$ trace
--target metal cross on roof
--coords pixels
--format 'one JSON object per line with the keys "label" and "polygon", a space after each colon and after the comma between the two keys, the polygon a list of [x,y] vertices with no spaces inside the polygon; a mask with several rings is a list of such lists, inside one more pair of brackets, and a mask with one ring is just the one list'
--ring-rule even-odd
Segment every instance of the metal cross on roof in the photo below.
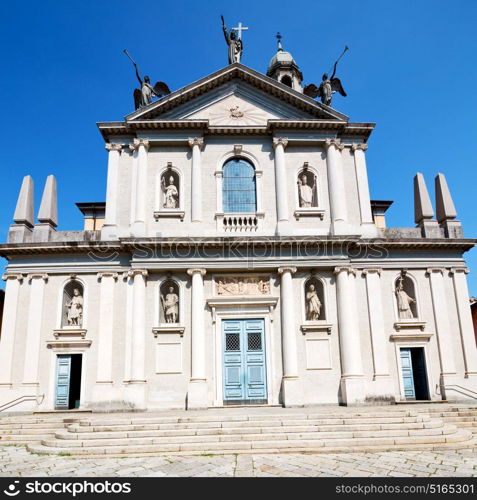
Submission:
{"label": "metal cross on roof", "polygon": [[239,22],[237,27],[232,28],[232,30],[238,32],[238,39],[240,39],[241,41],[242,35],[242,31],[248,30],[250,28],[246,27],[243,27],[241,22]]}

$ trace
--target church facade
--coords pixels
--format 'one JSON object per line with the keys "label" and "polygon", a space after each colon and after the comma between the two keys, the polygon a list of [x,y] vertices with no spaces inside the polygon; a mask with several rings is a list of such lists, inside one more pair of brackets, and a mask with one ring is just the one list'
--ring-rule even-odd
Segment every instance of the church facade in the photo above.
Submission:
{"label": "church facade", "polygon": [[365,151],[375,124],[351,122],[345,115],[303,94],[301,75],[292,57],[280,47],[265,76],[237,62],[139,109],[121,121],[98,123],[108,154],[106,203],[80,204],[87,223],[83,231],[57,231],[56,180],[48,177],[36,222],[33,213],[33,180],[25,176],[7,243],[0,246],[0,254],[7,259],[5,309],[0,344],[0,407],[17,411],[83,408],[101,411],[217,407],[248,404],[298,406],[328,404],[360,405],[410,400],[465,400],[477,392],[477,352],[469,306],[464,254],[475,242],[464,238],[444,176],[436,176],[436,211],[431,203],[423,177],[418,173],[414,180],[416,226],[405,228],[385,228],[384,213],[390,202],[370,200]]}

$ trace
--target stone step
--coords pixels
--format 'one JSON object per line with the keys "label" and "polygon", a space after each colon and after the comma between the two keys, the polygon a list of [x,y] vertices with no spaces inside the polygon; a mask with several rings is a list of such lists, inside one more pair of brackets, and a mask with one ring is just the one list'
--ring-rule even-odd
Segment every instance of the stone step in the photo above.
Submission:
{"label": "stone step", "polygon": [[235,453],[247,450],[254,450],[258,453],[265,453],[274,450],[274,452],[295,451],[333,452],[355,450],[360,451],[364,448],[371,447],[382,450],[393,449],[408,449],[412,447],[416,449],[429,449],[429,446],[443,446],[458,443],[461,448],[465,442],[471,441],[471,446],[475,444],[469,432],[460,431],[451,435],[433,436],[383,437],[354,438],[350,439],[328,439],[304,440],[300,439],[284,440],[270,440],[201,442],[159,444],[155,443],[145,444],[131,444],[107,446],[90,446],[86,447],[70,446],[66,448],[53,446],[47,441],[39,445],[29,445],[28,450],[38,453],[81,455],[116,455],[140,453],[163,453],[188,452],[193,454],[200,453]]}
{"label": "stone step", "polygon": [[296,426],[250,427],[238,427],[203,429],[182,429],[160,430],[155,429],[141,430],[137,430],[132,427],[120,426],[125,428],[120,430],[113,428],[107,431],[99,431],[94,428],[90,431],[86,431],[84,427],[73,425],[64,430],[60,430],[55,434],[58,439],[97,439],[113,437],[141,437],[158,436],[171,437],[185,435],[237,434],[258,433],[317,432],[321,431],[334,432],[341,432],[345,430],[350,432],[369,431],[375,432],[380,431],[430,429],[442,427],[442,421],[436,419],[428,422],[411,423],[401,424],[357,424],[344,426],[336,425],[319,426],[311,425]]}
{"label": "stone step", "polygon": [[286,419],[278,420],[232,421],[227,420],[215,421],[210,421],[170,423],[159,423],[150,420],[147,422],[131,420],[129,423],[112,423],[104,424],[89,420],[79,422],[79,426],[85,428],[90,428],[95,432],[119,431],[138,430],[165,430],[188,429],[204,429],[237,427],[238,423],[242,427],[254,427],[258,426],[263,427],[316,425],[318,426],[335,425],[351,425],[370,424],[374,425],[397,424],[409,424],[430,422],[431,418],[427,417],[377,418],[362,418],[342,419],[338,418],[328,419],[312,419],[292,420]]}
{"label": "stone step", "polygon": [[375,438],[382,437],[389,438],[413,437],[417,438],[435,436],[433,437],[455,434],[457,428],[449,426],[438,429],[404,430],[378,431],[361,431],[355,432],[343,430],[338,432],[318,432],[312,431],[306,432],[276,433],[220,434],[207,435],[177,436],[166,437],[162,436],[143,436],[105,437],[98,439],[83,439],[71,440],[64,437],[55,439],[42,440],[42,444],[47,446],[70,447],[83,447],[129,445],[185,443],[202,442],[253,441],[312,440]]}
{"label": "stone step", "polygon": [[66,425],[62,422],[46,423],[38,423],[32,424],[21,422],[14,424],[6,424],[0,425],[0,434],[11,430],[15,431],[25,429],[36,429],[41,430],[58,429],[59,427],[63,427]]}
{"label": "stone step", "polygon": [[338,419],[335,413],[325,414],[302,414],[272,415],[268,414],[252,415],[216,415],[177,417],[170,417],[124,418],[92,419],[80,419],[80,425],[90,426],[99,424],[108,426],[117,425],[146,425],[151,423],[158,424],[191,424],[222,422],[240,422],[252,424],[252,422],[262,422],[266,421],[270,422],[279,421],[299,421],[320,420],[322,424],[328,421],[332,423],[340,424],[344,421],[356,419],[361,420],[366,417],[368,420],[377,419],[393,419],[396,421],[406,418],[412,418],[423,419],[430,418],[426,415],[420,415],[416,412],[375,412],[374,413],[368,412],[344,414]]}

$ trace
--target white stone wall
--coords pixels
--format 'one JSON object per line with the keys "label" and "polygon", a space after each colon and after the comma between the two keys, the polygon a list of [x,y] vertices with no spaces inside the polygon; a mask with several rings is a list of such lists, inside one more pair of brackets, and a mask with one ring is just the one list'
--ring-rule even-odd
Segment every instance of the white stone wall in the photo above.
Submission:
{"label": "white stone wall", "polygon": [[[20,285],[18,314],[13,356],[11,384],[0,384],[0,405],[21,396],[46,394],[41,409],[53,409],[55,390],[55,354],[83,353],[82,391],[81,398],[82,407],[109,410],[128,407],[127,387],[131,374],[131,297],[129,280],[118,267],[118,277],[114,284],[114,309],[112,347],[112,384],[101,391],[97,387],[97,368],[105,360],[98,357],[101,284],[96,272],[79,272],[76,278],[85,285],[85,311],[83,327],[87,330],[85,339],[92,342],[90,347],[76,347],[64,336],[64,343],[51,347],[54,331],[60,327],[62,289],[70,274],[49,273],[45,285],[41,319],[38,379],[38,386],[23,384],[28,316],[23,313],[32,307],[32,284],[25,278]],[[378,333],[384,337],[385,351],[375,351],[371,339],[366,279],[362,266],[356,265],[355,286],[358,317],[354,319],[361,343],[363,396],[369,403],[381,398],[403,399],[399,354],[399,347],[424,346],[431,399],[441,400],[441,367],[439,351],[439,336],[436,328],[429,274],[426,267],[408,269],[408,275],[415,281],[419,314],[418,321],[424,324],[422,332],[420,327],[402,330],[400,339],[391,340],[390,336],[398,333],[394,324],[398,321],[393,286],[401,268],[388,268],[384,260],[380,279],[382,298],[384,331]],[[146,292],[145,345],[146,406],[150,409],[185,407],[191,371],[191,278],[184,270],[172,272],[172,277],[180,284],[180,322],[184,329],[183,338],[177,333],[160,334],[155,338],[151,329],[158,325],[159,305],[158,286],[168,276],[162,271],[150,271],[147,280]],[[288,305],[292,310],[297,351],[298,373],[304,396],[304,405],[342,403],[340,392],[341,365],[340,344],[340,327],[337,314],[336,277],[330,267],[315,270],[325,286],[326,324],[330,324],[330,333],[324,328],[302,334],[301,327],[306,324],[304,309],[304,284],[310,275],[310,270],[298,269],[292,280],[294,302]],[[261,317],[265,318],[269,404],[281,403],[281,388],[283,371],[280,290],[281,275],[272,270],[270,296],[278,298],[277,306],[270,312],[257,306],[235,308],[232,312],[237,317]],[[475,372],[466,377],[465,372],[463,344],[454,291],[453,276],[447,267],[442,274],[449,321],[449,336],[457,372],[443,381],[447,385],[446,398],[461,400],[477,389]],[[204,312],[207,394],[207,405],[221,405],[221,351],[217,344],[221,337],[220,320],[222,312],[216,311],[215,324],[212,309],[207,307]],[[374,379],[374,363],[376,356],[387,358],[389,377]],[[214,271],[209,269],[204,278],[204,299],[214,298],[213,283]],[[475,344],[466,351],[468,362],[475,368]],[[15,409],[20,410],[35,407],[34,402],[27,402]],[[218,274],[231,274],[239,269],[229,269]]]}

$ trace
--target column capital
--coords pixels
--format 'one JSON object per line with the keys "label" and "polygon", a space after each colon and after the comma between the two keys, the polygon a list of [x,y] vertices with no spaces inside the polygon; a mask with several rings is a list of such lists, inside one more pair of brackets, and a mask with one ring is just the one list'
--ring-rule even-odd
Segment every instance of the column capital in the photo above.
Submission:
{"label": "column capital", "polygon": [[377,268],[366,268],[362,270],[362,274],[365,276],[369,274],[377,274],[381,277],[382,269],[383,268],[379,268],[375,267]]}
{"label": "column capital", "polygon": [[201,137],[196,137],[192,138],[189,138],[188,141],[189,147],[193,148],[195,146],[199,146],[197,147],[202,148],[204,144],[204,139]]}
{"label": "column capital", "polygon": [[469,274],[470,270],[465,266],[457,267],[457,266],[455,267],[451,267],[449,273],[452,275],[459,273]]}
{"label": "column capital", "polygon": [[278,145],[282,145],[284,147],[282,148],[286,148],[288,144],[288,138],[280,137],[274,137],[273,140],[273,146],[275,149]]}
{"label": "column capital", "polygon": [[283,274],[288,272],[292,274],[296,273],[297,269],[296,267],[292,266],[284,266],[278,268],[278,272],[279,274]]}
{"label": "column capital", "polygon": [[203,277],[206,273],[206,269],[202,268],[192,268],[187,270],[187,275],[188,273],[191,277],[192,276],[195,274],[199,274]]}
{"label": "column capital", "polygon": [[27,280],[29,283],[34,279],[42,279],[46,282],[47,281],[49,277],[47,273],[32,273],[27,275]]}
{"label": "column capital", "polygon": [[356,269],[350,266],[337,266],[332,273],[336,275],[342,272],[346,272],[349,274],[347,275],[352,274],[354,276],[356,276]]}
{"label": "column capital", "polygon": [[439,273],[442,275],[444,274],[445,270],[444,268],[440,267],[434,267],[432,268],[427,268],[426,270],[426,274],[430,275],[434,273],[434,274]]}
{"label": "column capital", "polygon": [[11,280],[17,280],[21,282],[24,278],[23,274],[19,273],[6,273],[2,275],[2,280],[6,281]]}
{"label": "column capital", "polygon": [[129,145],[129,149],[133,151],[138,150],[140,146],[144,146],[145,149],[148,150],[150,145],[150,144],[149,140],[145,139],[142,139],[134,138],[133,143]]}
{"label": "column capital", "polygon": [[106,143],[105,146],[105,148],[108,152],[115,151],[121,152],[123,145],[122,144],[114,143]]}
{"label": "column capital", "polygon": [[357,150],[365,151],[368,149],[368,145],[365,143],[354,143],[351,145],[351,149],[354,153]]}
{"label": "column capital", "polygon": [[145,278],[149,277],[148,276],[148,271],[145,269],[137,268],[133,268],[129,270],[128,269],[127,276],[130,277],[135,277],[136,275],[140,275]]}
{"label": "column capital", "polygon": [[340,139],[326,139],[324,145],[325,143],[325,149],[327,149],[331,146],[335,146],[336,149],[340,150],[340,151],[344,149],[344,145],[342,144]]}
{"label": "column capital", "polygon": [[117,272],[107,271],[100,271],[102,272],[98,272],[97,275],[98,280],[100,280],[103,278],[111,277],[112,278],[116,281],[117,280],[119,276]]}

